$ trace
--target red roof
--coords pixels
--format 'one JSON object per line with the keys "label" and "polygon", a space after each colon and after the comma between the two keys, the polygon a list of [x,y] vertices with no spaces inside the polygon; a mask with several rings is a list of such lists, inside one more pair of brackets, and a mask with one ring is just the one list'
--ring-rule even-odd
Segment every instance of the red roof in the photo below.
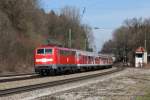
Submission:
{"label": "red roof", "polygon": [[145,52],[145,49],[142,47],[140,47],[136,49],[136,52]]}

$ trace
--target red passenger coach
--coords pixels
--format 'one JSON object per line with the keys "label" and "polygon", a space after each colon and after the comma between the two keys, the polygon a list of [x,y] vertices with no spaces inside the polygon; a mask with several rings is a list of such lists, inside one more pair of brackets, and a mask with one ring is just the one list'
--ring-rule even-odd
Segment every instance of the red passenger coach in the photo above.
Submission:
{"label": "red passenger coach", "polygon": [[111,66],[112,64],[112,58],[108,56],[101,55],[91,52],[84,51],[60,47],[47,45],[48,46],[41,46],[35,49],[34,59],[35,71],[37,73],[43,75],[47,75],[53,73],[60,73],[68,71],[74,72],[77,71],[84,69],[88,69],[96,67],[102,68],[100,67],[105,66]]}

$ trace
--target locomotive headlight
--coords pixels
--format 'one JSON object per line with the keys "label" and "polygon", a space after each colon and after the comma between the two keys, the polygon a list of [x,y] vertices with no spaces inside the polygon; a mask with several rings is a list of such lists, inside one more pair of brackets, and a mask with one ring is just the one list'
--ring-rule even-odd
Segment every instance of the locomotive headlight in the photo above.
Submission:
{"label": "locomotive headlight", "polygon": [[36,62],[41,62],[41,59],[36,59]]}
{"label": "locomotive headlight", "polygon": [[51,58],[48,60],[52,62],[54,60]]}
{"label": "locomotive headlight", "polygon": [[36,62],[50,62],[48,61],[52,62],[54,60],[52,58],[48,59],[47,58],[44,58],[40,59],[36,59]]}
{"label": "locomotive headlight", "polygon": [[47,62],[47,60],[48,59],[44,58],[43,57],[42,62]]}

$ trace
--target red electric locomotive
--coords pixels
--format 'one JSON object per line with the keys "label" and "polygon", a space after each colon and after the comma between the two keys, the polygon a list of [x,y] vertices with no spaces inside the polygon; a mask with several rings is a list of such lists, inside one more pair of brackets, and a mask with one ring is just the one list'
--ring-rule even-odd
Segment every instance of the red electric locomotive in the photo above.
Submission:
{"label": "red electric locomotive", "polygon": [[34,59],[35,71],[37,73],[42,75],[46,75],[56,73],[60,73],[68,71],[78,71],[83,69],[87,69],[99,67],[99,68],[105,66],[111,66],[112,64],[112,58],[108,56],[96,54],[96,53],[84,51],[72,49],[59,47],[55,46],[45,45],[47,46],[41,46],[35,49]]}

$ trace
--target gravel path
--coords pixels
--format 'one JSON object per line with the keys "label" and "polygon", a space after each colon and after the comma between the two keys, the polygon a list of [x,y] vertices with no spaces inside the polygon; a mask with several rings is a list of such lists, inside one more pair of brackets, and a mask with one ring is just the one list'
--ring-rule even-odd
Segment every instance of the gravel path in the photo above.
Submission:
{"label": "gravel path", "polygon": [[[82,82],[81,83],[77,83],[80,87],[68,90],[61,92],[55,93],[48,96],[43,96],[45,97],[38,98],[40,100],[136,100],[137,98],[137,96],[141,96],[145,95],[147,90],[149,90],[150,92],[150,69],[139,69],[129,68],[125,70],[125,71],[117,73],[108,76],[96,78],[91,80],[85,81],[87,84],[83,86],[81,86]],[[92,81],[95,83],[90,83],[90,81]],[[147,98],[146,100],[148,100]]]}

